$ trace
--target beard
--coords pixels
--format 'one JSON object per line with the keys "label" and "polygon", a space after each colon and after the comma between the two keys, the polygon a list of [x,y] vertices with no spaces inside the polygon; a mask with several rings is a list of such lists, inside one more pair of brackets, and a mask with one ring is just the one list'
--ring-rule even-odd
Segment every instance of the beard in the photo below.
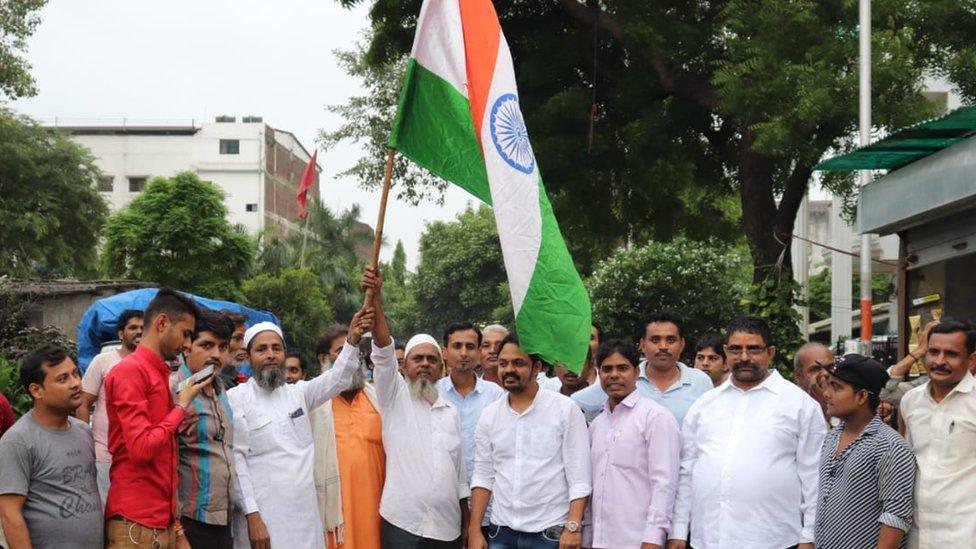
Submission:
{"label": "beard", "polygon": [[366,378],[364,370],[364,366],[361,365],[353,371],[353,375],[350,383],[348,387],[344,392],[353,393],[363,389],[366,382]]}
{"label": "beard", "polygon": [[284,367],[280,365],[270,365],[254,370],[253,377],[259,386],[269,391],[273,391],[285,384],[285,374]]}
{"label": "beard", "polygon": [[425,379],[408,381],[408,385],[411,396],[427,401],[432,407],[439,397],[439,393],[435,383]]}

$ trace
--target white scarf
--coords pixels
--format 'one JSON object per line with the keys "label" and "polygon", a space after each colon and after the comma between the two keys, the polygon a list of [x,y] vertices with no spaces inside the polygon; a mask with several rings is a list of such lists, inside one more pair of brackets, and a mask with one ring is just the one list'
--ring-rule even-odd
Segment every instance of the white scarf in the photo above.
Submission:
{"label": "white scarf", "polygon": [[[332,406],[331,400],[311,411],[310,416],[314,446],[313,474],[320,516],[325,532],[332,533],[337,544],[344,544],[344,521],[341,502],[341,492]],[[379,410],[375,389],[369,382],[361,389],[375,410]]]}

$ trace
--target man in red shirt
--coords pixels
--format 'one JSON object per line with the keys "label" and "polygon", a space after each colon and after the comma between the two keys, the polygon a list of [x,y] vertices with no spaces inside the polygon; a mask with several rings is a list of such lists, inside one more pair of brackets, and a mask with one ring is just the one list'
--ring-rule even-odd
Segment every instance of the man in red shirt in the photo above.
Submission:
{"label": "man in red shirt", "polygon": [[169,388],[169,369],[166,362],[174,360],[189,347],[199,311],[191,298],[169,289],[160,289],[145,311],[145,326],[142,339],[136,349],[111,370],[105,381],[106,401],[109,420],[108,447],[113,457],[110,473],[110,486],[106,504],[106,548],[158,547],[162,548],[189,547],[177,519],[177,430],[194,398],[212,382],[212,376],[179,392],[175,404]]}

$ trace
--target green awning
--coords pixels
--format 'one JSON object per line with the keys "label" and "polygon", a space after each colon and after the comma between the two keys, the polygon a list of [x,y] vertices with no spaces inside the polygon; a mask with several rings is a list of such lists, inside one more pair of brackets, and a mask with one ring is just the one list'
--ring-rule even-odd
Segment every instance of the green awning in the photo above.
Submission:
{"label": "green awning", "polygon": [[876,170],[894,170],[948,147],[976,134],[976,106],[967,106],[955,110],[939,118],[921,122],[896,131],[885,139],[843,155],[826,160],[815,166],[813,170],[828,171]]}

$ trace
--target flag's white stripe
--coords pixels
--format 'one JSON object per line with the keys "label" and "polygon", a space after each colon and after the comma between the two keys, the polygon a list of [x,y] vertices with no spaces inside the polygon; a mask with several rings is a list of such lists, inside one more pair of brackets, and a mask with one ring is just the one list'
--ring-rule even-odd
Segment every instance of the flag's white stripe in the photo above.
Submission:
{"label": "flag's white stripe", "polygon": [[458,0],[427,0],[423,3],[418,20],[417,29],[411,55],[419,64],[448,82],[467,98],[465,50],[460,11]]}
{"label": "flag's white stripe", "polygon": [[539,201],[539,173],[535,164],[530,173],[524,173],[510,166],[499,153],[492,139],[491,112],[499,97],[506,94],[518,95],[511,55],[503,33],[500,40],[494,74],[481,130],[482,147],[485,158],[495,217],[512,297],[515,316],[519,313],[535,269],[542,236],[541,212]]}

